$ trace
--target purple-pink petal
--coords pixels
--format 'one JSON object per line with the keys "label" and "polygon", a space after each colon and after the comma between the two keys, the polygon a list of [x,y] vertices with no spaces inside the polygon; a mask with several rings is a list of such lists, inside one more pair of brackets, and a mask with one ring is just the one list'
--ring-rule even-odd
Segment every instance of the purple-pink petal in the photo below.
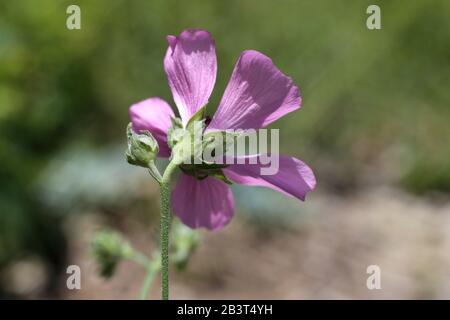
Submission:
{"label": "purple-pink petal", "polygon": [[129,113],[132,123],[132,127],[135,132],[139,132],[147,130],[155,137],[159,145],[159,156],[166,157],[170,156],[170,149],[167,143],[167,132],[171,125],[171,118],[174,117],[174,113],[168,103],[157,97],[153,97],[137,103],[133,105],[129,108]]}
{"label": "purple-pink petal", "polygon": [[227,184],[217,179],[210,177],[200,180],[194,178],[185,174],[181,174],[172,195],[172,207],[175,214],[184,224],[192,228],[199,228],[203,227],[212,230],[220,229],[229,223],[234,213],[234,201],[231,189]]}
{"label": "purple-pink petal", "polygon": [[184,125],[186,125],[190,118],[202,107],[207,104],[215,83],[217,70],[217,62],[214,41],[209,33],[203,30],[185,30],[177,37],[169,35],[167,38],[169,45],[164,61],[164,66],[168,79],[169,85],[172,91],[173,97],[178,109]]}
{"label": "purple-pink petal", "polygon": [[219,106],[208,128],[220,130],[231,129],[248,129],[252,128],[256,129],[264,127],[286,114],[300,108],[301,100],[298,87],[293,83],[291,78],[286,76],[275,66],[270,58],[259,52],[253,50],[249,50],[241,53],[240,57],[236,64],[232,75]]}
{"label": "purple-pink petal", "polygon": [[263,166],[259,160],[257,164],[233,164],[222,170],[230,180],[238,184],[267,187],[281,192],[288,195],[296,197],[304,201],[307,193],[313,190],[316,184],[316,180],[313,171],[302,161],[293,157],[283,156],[279,156],[279,169],[277,173],[273,175],[261,175],[260,170]]}

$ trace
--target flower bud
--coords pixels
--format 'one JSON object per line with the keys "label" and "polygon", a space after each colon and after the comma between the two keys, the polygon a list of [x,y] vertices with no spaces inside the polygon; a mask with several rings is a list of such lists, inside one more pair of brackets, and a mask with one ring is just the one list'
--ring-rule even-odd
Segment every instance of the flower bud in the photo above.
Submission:
{"label": "flower bud", "polygon": [[183,270],[186,266],[197,247],[200,241],[200,236],[198,232],[191,229],[178,222],[173,224],[172,239],[172,247],[171,260],[174,264],[179,270]]}
{"label": "flower bud", "polygon": [[122,259],[127,259],[132,253],[132,249],[129,243],[119,234],[113,231],[106,230],[97,233],[94,238],[91,244],[91,254],[94,256],[99,267],[99,272],[103,277],[108,278],[112,276],[117,266]]}
{"label": "flower bud", "polygon": [[128,148],[125,154],[127,159],[128,163],[139,166],[147,168],[149,167],[150,162],[154,161],[159,151],[159,147],[156,140],[149,131],[143,131],[139,133],[134,132],[130,123],[127,128]]}

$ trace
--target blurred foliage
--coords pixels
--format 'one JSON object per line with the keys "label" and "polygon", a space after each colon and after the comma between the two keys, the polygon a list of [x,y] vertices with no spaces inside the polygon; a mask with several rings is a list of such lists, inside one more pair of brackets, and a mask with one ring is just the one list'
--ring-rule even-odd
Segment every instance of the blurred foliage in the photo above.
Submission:
{"label": "blurred foliage", "polygon": [[[450,2],[446,0],[375,1],[382,9],[382,30],[370,31],[365,26],[367,6],[374,1],[324,1],[269,0],[195,1],[102,0],[90,1],[18,0],[0,2],[0,267],[12,259],[28,252],[39,252],[58,264],[64,244],[59,215],[47,206],[34,186],[51,160],[75,145],[88,145],[94,150],[103,145],[124,140],[124,130],[128,121],[127,106],[150,96],[160,96],[173,104],[162,65],[167,34],[177,34],[186,28],[205,28],[215,37],[219,67],[217,84],[209,105],[214,107],[219,102],[236,60],[242,50],[250,48],[264,52],[301,87],[304,108],[272,125],[281,128],[281,151],[300,157],[315,168],[320,187],[327,186],[338,190],[351,190],[368,171],[373,177],[386,176],[415,192],[427,192],[431,190],[450,191],[450,89],[450,19]],[[82,29],[69,31],[65,27],[67,5],[75,3],[81,7]],[[89,182],[89,176],[74,151],[71,167]],[[122,150],[117,152],[117,159],[124,159]]]}
{"label": "blurred foliage", "polygon": [[170,261],[175,265],[178,270],[183,270],[187,265],[191,257],[196,250],[201,239],[199,232],[188,227],[184,225],[179,221],[175,220],[171,227],[171,236]]}
{"label": "blurred foliage", "polygon": [[129,259],[134,255],[133,249],[128,241],[117,232],[110,230],[102,230],[97,233],[91,243],[90,250],[96,261],[99,268],[99,273],[106,278],[110,278],[114,273],[118,265],[122,259]]}
{"label": "blurred foliage", "polygon": [[[106,278],[110,278],[114,273],[119,263],[123,260],[129,260],[134,262],[148,270],[149,269],[159,272],[161,267],[160,253],[159,249],[155,249],[149,256],[137,250],[118,232],[113,230],[105,229],[96,232],[90,244],[90,252],[96,261],[100,275]],[[177,220],[174,220],[171,229],[170,262],[180,271],[185,268],[196,249],[200,241],[200,236],[198,231],[189,228]]]}

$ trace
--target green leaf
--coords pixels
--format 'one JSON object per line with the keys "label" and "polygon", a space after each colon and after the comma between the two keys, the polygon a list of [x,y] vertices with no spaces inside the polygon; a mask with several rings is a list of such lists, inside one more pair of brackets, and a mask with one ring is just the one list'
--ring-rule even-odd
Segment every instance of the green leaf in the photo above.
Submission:
{"label": "green leaf", "polygon": [[179,118],[175,118],[175,117],[171,119],[173,125],[169,128],[168,133],[168,144],[171,149],[173,149],[177,143],[181,140],[184,134],[184,131],[181,119]]}

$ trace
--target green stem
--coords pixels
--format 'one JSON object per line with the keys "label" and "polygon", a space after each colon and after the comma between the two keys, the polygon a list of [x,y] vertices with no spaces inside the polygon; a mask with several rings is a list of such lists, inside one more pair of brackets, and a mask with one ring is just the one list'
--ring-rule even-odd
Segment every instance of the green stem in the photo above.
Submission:
{"label": "green stem", "polygon": [[171,218],[170,207],[170,182],[171,176],[177,167],[177,166],[174,162],[170,162],[167,167],[165,171],[161,180],[160,186],[161,208],[161,228],[160,232],[161,258],[161,275],[162,297],[163,300],[169,300],[169,235]]}
{"label": "green stem", "polygon": [[147,269],[151,262],[150,261],[146,256],[139,252],[135,250],[134,249],[132,253],[129,257],[125,257],[133,261],[138,264]]}
{"label": "green stem", "polygon": [[149,264],[147,270],[147,274],[140,292],[140,297],[139,295],[140,300],[146,300],[148,296],[149,291],[152,285],[154,278],[159,270],[160,266],[159,262],[157,263]]}
{"label": "green stem", "polygon": [[160,184],[161,184],[162,178],[160,174],[158,169],[157,168],[155,163],[153,160],[149,162],[148,167],[150,175]]}

